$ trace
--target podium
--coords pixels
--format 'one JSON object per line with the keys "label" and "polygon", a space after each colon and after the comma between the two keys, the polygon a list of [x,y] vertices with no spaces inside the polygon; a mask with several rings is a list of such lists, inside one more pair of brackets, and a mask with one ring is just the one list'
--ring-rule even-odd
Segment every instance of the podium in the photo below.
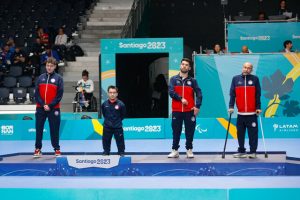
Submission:
{"label": "podium", "polygon": [[265,158],[263,152],[259,153],[257,159],[241,158],[238,159],[227,153],[226,159],[222,159],[221,154],[217,152],[205,153],[195,152],[195,158],[191,159],[187,158],[185,154],[181,154],[179,158],[167,158],[167,153],[129,153],[124,158],[117,155],[103,156],[96,153],[82,154],[69,153],[57,158],[52,154],[44,153],[41,158],[33,158],[31,154],[23,154],[21,153],[8,155],[4,155],[2,161],[0,161],[0,175],[11,176],[277,176],[300,175],[300,161],[287,159],[285,152],[269,152],[269,157]]}

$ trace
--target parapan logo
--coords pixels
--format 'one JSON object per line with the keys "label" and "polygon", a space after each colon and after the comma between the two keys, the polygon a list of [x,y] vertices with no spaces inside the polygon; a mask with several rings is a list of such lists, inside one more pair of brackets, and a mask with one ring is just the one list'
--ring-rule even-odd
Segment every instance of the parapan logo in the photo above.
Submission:
{"label": "parapan logo", "polygon": [[[201,134],[204,133],[205,133],[208,131],[207,127],[206,129],[201,128],[200,124],[198,124],[197,126],[196,124],[195,131],[196,131]],[[185,133],[185,128],[183,125],[182,129],[182,133]]]}

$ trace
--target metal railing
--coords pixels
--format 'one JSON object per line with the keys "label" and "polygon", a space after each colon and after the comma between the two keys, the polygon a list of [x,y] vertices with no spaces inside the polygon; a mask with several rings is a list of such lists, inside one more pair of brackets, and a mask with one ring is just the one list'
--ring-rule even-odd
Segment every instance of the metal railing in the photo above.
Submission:
{"label": "metal railing", "polygon": [[151,0],[134,0],[134,1],[129,14],[126,22],[121,34],[121,38],[132,38],[134,37],[140,23],[141,22],[144,11],[145,8],[150,1]]}

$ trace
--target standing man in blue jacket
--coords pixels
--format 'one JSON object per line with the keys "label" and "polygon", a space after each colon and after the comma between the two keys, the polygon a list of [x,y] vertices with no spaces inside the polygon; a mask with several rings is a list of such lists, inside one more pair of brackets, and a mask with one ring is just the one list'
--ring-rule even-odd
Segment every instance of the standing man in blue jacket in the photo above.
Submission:
{"label": "standing man in blue jacket", "polygon": [[257,76],[251,74],[253,70],[253,66],[250,62],[243,63],[242,74],[233,77],[230,90],[230,97],[229,108],[228,112],[233,114],[234,110],[234,105],[236,101],[238,111],[237,120],[237,134],[239,147],[238,149],[238,153],[232,155],[236,158],[247,158],[246,150],[244,146],[245,140],[245,133],[247,128],[248,133],[250,150],[249,158],[256,158],[256,152],[258,144],[258,134],[257,117],[261,112],[261,103],[260,99],[261,93],[261,89],[259,80]]}
{"label": "standing man in blue jacket", "polygon": [[41,148],[42,150],[42,142],[44,126],[46,120],[48,117],[50,129],[51,143],[53,147],[55,152],[55,156],[61,156],[59,141],[59,130],[61,117],[60,108],[60,102],[63,96],[63,90],[64,86],[62,77],[54,71],[57,65],[56,59],[52,57],[49,57],[46,62],[46,73],[41,74],[36,82],[35,94],[35,98],[37,103],[36,108],[36,137],[34,157],[41,157],[42,153]]}
{"label": "standing man in blue jacket", "polygon": [[171,77],[169,87],[169,94],[172,99],[172,121],[173,139],[172,150],[168,157],[169,158],[178,158],[179,154],[178,150],[180,146],[179,144],[181,135],[183,122],[185,127],[186,144],[185,145],[187,158],[193,158],[194,156],[192,149],[193,149],[193,141],[196,123],[196,116],[198,115],[202,101],[202,93],[197,81],[188,74],[191,69],[192,65],[192,61],[187,58],[183,58],[181,61],[179,74]]}
{"label": "standing man in blue jacket", "polygon": [[101,107],[103,116],[104,116],[104,122],[103,127],[104,125],[102,141],[103,145],[104,152],[103,150],[103,155],[107,156],[110,155],[111,145],[112,136],[114,135],[116,142],[118,150],[118,155],[123,156],[124,156],[125,152],[125,145],[123,129],[122,124],[122,120],[125,118],[126,112],[125,104],[120,100],[116,97],[118,97],[118,88],[115,86],[109,86],[107,90],[109,99],[103,103]]}

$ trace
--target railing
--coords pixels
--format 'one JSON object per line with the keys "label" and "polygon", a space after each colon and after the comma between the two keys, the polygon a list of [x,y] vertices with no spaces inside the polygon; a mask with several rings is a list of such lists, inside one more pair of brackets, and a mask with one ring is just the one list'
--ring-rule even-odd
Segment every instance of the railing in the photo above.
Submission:
{"label": "railing", "polygon": [[131,10],[129,14],[125,25],[123,29],[121,34],[121,38],[132,38],[134,37],[140,23],[141,22],[143,13],[145,8],[150,1],[151,0],[134,0]]}

